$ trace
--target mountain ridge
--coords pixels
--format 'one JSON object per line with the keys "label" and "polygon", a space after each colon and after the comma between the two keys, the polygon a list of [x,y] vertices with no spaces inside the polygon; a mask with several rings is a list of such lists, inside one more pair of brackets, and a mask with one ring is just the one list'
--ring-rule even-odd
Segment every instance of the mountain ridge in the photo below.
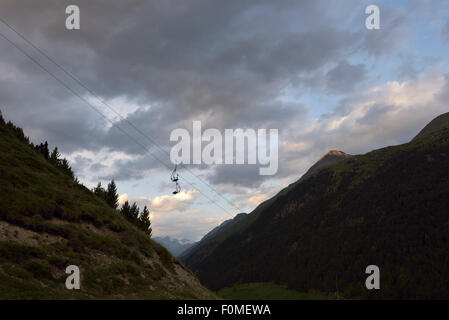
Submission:
{"label": "mountain ridge", "polygon": [[299,179],[299,181],[303,180],[309,177],[320,170],[321,169],[336,163],[349,158],[353,156],[351,155],[341,151],[335,150],[330,150],[324,155],[314,164],[310,167],[306,173]]}
{"label": "mountain ridge", "polygon": [[446,128],[447,130],[449,127],[449,112],[440,115],[435,118],[424,127],[412,140],[413,141],[417,141],[415,140],[420,139],[428,136],[435,132]]}
{"label": "mountain ridge", "polygon": [[224,232],[244,218],[249,214],[243,213],[238,213],[234,218],[226,220],[216,227],[210,231],[199,241],[195,243],[189,248],[180,254],[179,256],[183,261],[187,260],[190,256],[202,248],[208,245],[208,240],[212,239],[217,234]]}
{"label": "mountain ridge", "polygon": [[325,167],[347,159],[352,156],[350,155],[338,150],[330,150],[325,154],[316,162],[296,181],[281,190],[273,197],[262,202],[250,213],[246,215],[227,228],[214,233],[205,238],[199,243],[193,246],[180,256],[180,257],[189,267],[194,268],[223,241],[232,235],[243,231],[256,220],[259,214],[262,210],[291,189],[297,184],[306,179]]}

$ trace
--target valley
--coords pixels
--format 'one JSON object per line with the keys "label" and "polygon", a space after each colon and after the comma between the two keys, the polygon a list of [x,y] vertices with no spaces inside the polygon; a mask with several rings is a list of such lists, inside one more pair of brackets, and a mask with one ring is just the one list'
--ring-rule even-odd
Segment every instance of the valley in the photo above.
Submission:
{"label": "valley", "polygon": [[[33,148],[21,129],[0,119],[1,148],[11,152],[0,154],[0,254],[0,281],[2,285],[1,297],[5,299],[104,299],[237,299],[253,300],[300,299],[385,299],[448,298],[449,288],[449,215],[449,114],[444,114],[431,122],[409,143],[375,150],[363,155],[351,155],[334,150],[326,154],[296,182],[289,185],[272,198],[263,202],[249,214],[241,213],[213,229],[198,242],[180,241],[168,237],[152,239],[74,178],[69,166],[57,167]],[[65,269],[68,265],[80,266],[82,291],[64,289]],[[367,290],[364,285],[366,277],[365,268],[372,264],[380,266],[381,290]],[[161,244],[165,244],[178,258],[169,253]]]}

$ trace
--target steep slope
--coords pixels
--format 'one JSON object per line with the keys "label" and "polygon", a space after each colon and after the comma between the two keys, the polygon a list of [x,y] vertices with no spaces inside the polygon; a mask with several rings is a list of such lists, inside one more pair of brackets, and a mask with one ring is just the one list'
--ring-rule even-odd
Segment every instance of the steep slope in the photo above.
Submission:
{"label": "steep slope", "polygon": [[[130,223],[98,197],[63,171],[57,168],[41,155],[31,148],[21,129],[15,127],[10,123],[6,124],[0,115],[0,192],[0,299],[70,299],[74,298],[93,299],[101,298],[138,299],[215,298],[214,294],[202,287],[191,271],[186,268],[180,261],[170,255],[167,250],[152,240],[143,232]],[[81,272],[81,290],[66,290],[65,285],[66,276],[65,271],[68,265],[77,265]]]}
{"label": "steep slope", "polygon": [[[199,275],[201,282],[214,289],[228,287],[235,283],[275,281],[302,292],[313,290],[324,292],[339,292],[347,297],[384,298],[449,298],[449,129],[444,128],[403,145],[379,149],[363,155],[355,156],[320,171],[299,183],[265,207],[254,222],[242,232],[234,234],[223,241],[193,269]],[[381,268],[381,290],[367,291],[364,286],[366,266],[374,264]]]}
{"label": "steep slope", "polygon": [[202,240],[206,240],[211,238],[220,233],[226,230],[243,219],[247,216],[247,213],[239,213],[232,219],[227,220],[223,222],[218,226],[213,229],[204,236]]}
{"label": "steep slope", "polygon": [[179,257],[190,267],[195,268],[206,257],[213,252],[221,242],[233,235],[242,232],[252,224],[263,210],[273,203],[280,197],[285,194],[301,181],[313,175],[313,174],[326,167],[351,157],[352,156],[343,152],[332,150],[327,153],[318,161],[297,181],[283,189],[273,197],[263,202],[254,209],[251,213],[241,217],[237,216],[234,218],[234,222],[226,228],[222,228],[212,231],[201,240],[201,242],[191,248]]}
{"label": "steep slope", "polygon": [[185,239],[181,240],[180,240],[167,236],[163,237],[153,237],[153,239],[159,243],[167,249],[172,254],[176,257],[178,257],[184,252],[193,246],[195,243]]}
{"label": "steep slope", "polygon": [[215,236],[219,234],[224,232],[243,219],[248,215],[245,213],[241,213],[236,215],[233,219],[226,220],[206,234],[203,238],[181,254],[180,258],[185,261],[194,254],[196,259],[200,259],[201,253],[205,252],[209,252],[209,249],[214,243]]}

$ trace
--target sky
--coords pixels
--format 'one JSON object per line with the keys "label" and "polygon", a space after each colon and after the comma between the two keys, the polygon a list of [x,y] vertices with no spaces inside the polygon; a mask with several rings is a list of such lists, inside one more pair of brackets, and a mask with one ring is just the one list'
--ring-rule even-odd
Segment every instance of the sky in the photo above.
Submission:
{"label": "sky", "polygon": [[[449,0],[396,1],[324,0],[236,0],[229,1],[207,0],[110,0],[106,1],[2,0],[0,4],[0,33],[10,41],[0,37],[0,108],[4,117],[22,128],[34,143],[47,141],[69,159],[76,175],[82,183],[91,188],[99,182],[116,181],[121,201],[135,201],[150,208],[154,235],[197,240],[221,222],[241,212],[248,212],[289,184],[295,181],[328,150],[339,150],[352,154],[362,154],[377,148],[407,142],[434,117],[449,110]],[[168,155],[175,143],[169,139],[173,130],[183,128],[191,132],[193,121],[201,121],[203,129],[216,129],[223,134],[225,129],[278,129],[278,171],[273,175],[259,175],[259,164],[187,164],[179,169],[182,192],[173,196],[174,185],[169,178],[173,166]],[[80,30],[67,30],[65,10],[70,3],[80,7]],[[374,4],[380,8],[380,29],[366,29],[365,7]],[[33,47],[7,26],[5,22],[32,43]],[[41,52],[58,64],[49,61]]]}

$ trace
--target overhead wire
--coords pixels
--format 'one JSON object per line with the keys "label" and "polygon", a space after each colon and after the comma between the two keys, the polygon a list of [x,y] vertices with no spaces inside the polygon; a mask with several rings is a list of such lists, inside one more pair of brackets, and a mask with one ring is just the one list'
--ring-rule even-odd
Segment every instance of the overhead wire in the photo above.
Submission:
{"label": "overhead wire", "polygon": [[[23,34],[18,31],[10,24],[1,17],[0,16],[0,21],[34,49],[42,55],[55,65],[61,70],[69,77],[93,96],[105,106],[119,117],[123,121],[124,121],[145,138],[149,140],[153,145],[163,152],[169,155],[167,151],[158,145],[153,139],[143,132],[127,118],[123,116],[107,103],[95,92],[87,86],[78,78],[65,68],[32,42],[26,38]],[[238,205],[231,201],[225,197],[212,186],[199,176],[194,174],[189,168],[182,163],[179,163],[180,167],[187,170],[191,174],[195,177],[215,193],[233,207],[238,209],[242,212]]]}
{"label": "overhead wire", "polygon": [[[165,162],[157,157],[153,154],[149,152],[150,150],[117,124],[117,123],[111,120],[106,116],[86,99],[59,78],[47,68],[34,58],[18,45],[10,39],[0,31],[0,36],[14,47],[43,70],[74,95],[80,99],[96,112],[103,118],[109,122],[112,126],[116,128],[125,135],[131,140],[145,150],[145,154],[148,154],[165,166],[169,170],[173,169],[168,166]],[[221,209],[230,216],[233,217],[233,215],[226,209],[218,203],[210,198],[202,191],[198,188],[194,188],[194,183],[192,183],[187,179],[180,174],[180,178],[184,180],[187,184],[191,186],[195,189],[207,199],[208,199],[210,203],[215,205]],[[19,33],[9,26],[4,20],[0,18],[0,21],[6,25],[17,34],[19,35]],[[21,36],[26,42],[32,44],[25,39],[25,38]],[[152,138],[146,137],[150,140]],[[40,49],[37,51],[42,52]],[[33,47],[38,48],[33,45]],[[118,114],[120,117],[122,116]]]}

